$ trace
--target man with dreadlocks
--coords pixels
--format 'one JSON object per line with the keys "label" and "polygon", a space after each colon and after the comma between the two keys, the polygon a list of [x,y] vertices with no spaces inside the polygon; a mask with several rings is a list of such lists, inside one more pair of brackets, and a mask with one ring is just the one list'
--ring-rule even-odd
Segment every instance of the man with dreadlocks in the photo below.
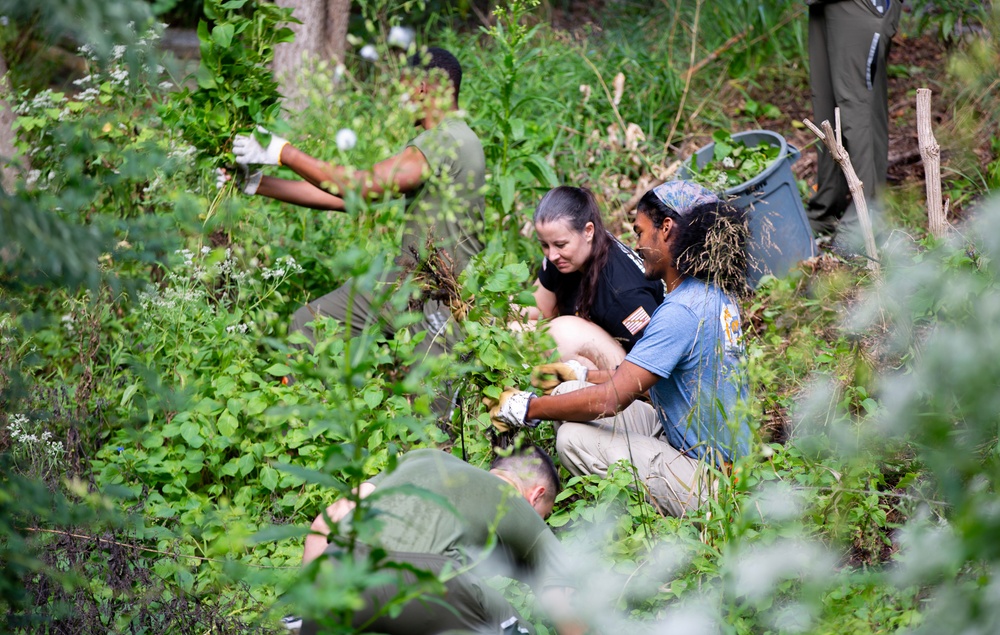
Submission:
{"label": "man with dreadlocks", "polygon": [[[747,226],[745,213],[725,203],[715,195],[694,183],[674,180],[645,193],[638,205],[634,228],[647,279],[662,279],[668,291],[663,303],[656,309],[643,335],[616,370],[581,372],[575,365],[551,364],[536,369],[535,386],[548,389],[558,386],[548,397],[512,390],[505,391],[489,413],[500,430],[551,420],[559,422],[556,445],[562,463],[574,474],[606,474],[608,467],[621,459],[633,463],[654,504],[663,512],[678,517],[699,506],[712,492],[713,471],[727,469],[735,459],[749,451],[750,430],[737,405],[747,399],[748,387],[738,368],[742,350],[739,309],[733,298],[748,292],[745,278]],[[648,391],[651,403],[638,399]]]}

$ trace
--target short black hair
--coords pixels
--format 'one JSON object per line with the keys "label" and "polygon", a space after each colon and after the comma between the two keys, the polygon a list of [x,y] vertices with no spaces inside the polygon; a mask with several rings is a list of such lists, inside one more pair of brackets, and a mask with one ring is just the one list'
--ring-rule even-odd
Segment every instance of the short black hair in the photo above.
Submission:
{"label": "short black hair", "polygon": [[498,455],[491,464],[491,469],[501,470],[514,476],[527,485],[534,483],[542,484],[546,490],[546,497],[553,502],[561,489],[561,485],[557,469],[551,457],[542,449],[536,445],[529,443],[513,448],[508,454]]}
{"label": "short black hair", "polygon": [[462,80],[462,69],[458,59],[450,52],[440,47],[427,47],[410,56],[406,62],[409,67],[429,71],[433,69],[439,69],[447,75],[453,87],[455,102],[457,103]]}

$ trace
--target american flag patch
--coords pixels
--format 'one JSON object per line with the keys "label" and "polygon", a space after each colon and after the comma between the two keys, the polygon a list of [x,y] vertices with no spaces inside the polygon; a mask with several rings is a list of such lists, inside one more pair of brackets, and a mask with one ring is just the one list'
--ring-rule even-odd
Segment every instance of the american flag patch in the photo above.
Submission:
{"label": "american flag patch", "polygon": [[644,328],[650,321],[650,317],[644,308],[640,306],[634,312],[624,319],[622,323],[629,332],[634,335]]}

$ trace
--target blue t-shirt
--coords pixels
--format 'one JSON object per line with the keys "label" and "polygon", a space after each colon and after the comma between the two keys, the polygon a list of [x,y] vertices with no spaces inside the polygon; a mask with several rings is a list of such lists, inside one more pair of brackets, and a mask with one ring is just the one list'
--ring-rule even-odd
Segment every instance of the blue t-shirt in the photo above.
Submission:
{"label": "blue t-shirt", "polygon": [[668,295],[656,310],[642,337],[625,359],[660,377],[650,391],[651,400],[671,445],[691,457],[698,459],[711,457],[713,447],[727,463],[749,452],[750,431],[746,419],[736,412],[737,401],[746,401],[748,393],[746,380],[738,366],[743,353],[739,307],[716,286],[688,276]]}

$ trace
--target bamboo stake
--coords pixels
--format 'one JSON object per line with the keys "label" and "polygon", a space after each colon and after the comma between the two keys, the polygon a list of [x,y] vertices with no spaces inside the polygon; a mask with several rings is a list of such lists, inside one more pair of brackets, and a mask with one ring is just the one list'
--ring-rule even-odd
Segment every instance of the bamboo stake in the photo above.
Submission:
{"label": "bamboo stake", "polygon": [[860,227],[864,240],[869,269],[878,275],[880,270],[871,219],[864,194],[863,185],[856,173],[851,163],[849,155],[843,145],[837,141],[840,137],[839,130],[835,131],[828,120],[822,121],[822,131],[807,118],[802,121],[824,144],[844,173],[858,216]]}
{"label": "bamboo stake", "polygon": [[936,239],[941,237],[949,230],[942,199],[940,165],[940,148],[933,133],[931,121],[931,89],[918,88],[916,98],[916,117],[919,147],[924,167],[929,231]]}

